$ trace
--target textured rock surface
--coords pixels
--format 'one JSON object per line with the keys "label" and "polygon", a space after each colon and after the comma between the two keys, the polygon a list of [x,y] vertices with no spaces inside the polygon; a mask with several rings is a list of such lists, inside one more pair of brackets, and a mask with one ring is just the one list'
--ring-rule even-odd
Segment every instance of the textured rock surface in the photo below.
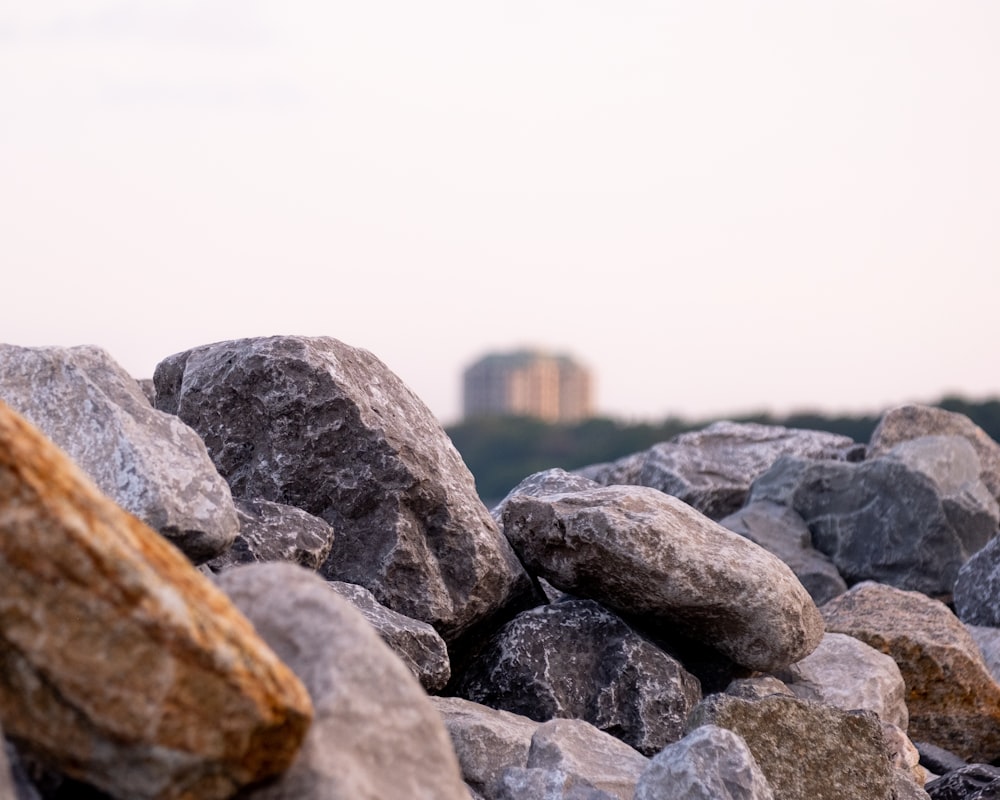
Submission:
{"label": "textured rock surface", "polygon": [[1000,503],[1000,445],[988,436],[983,430],[964,415],[933,407],[913,404],[891,409],[884,414],[872,435],[868,447],[869,457],[876,457],[890,450],[901,442],[925,436],[962,436],[974,447],[979,458],[982,479],[995,499]]}
{"label": "textured rock surface", "polygon": [[949,518],[939,486],[925,474],[896,459],[881,458],[857,464],[783,457],[753,485],[748,502],[769,501],[788,505],[804,519],[812,535],[813,546],[830,557],[849,585],[868,579],[937,596],[950,595],[959,570],[968,558],[987,542],[985,529],[955,527]]}
{"label": "textured rock surface", "polygon": [[621,800],[630,800],[633,796],[636,782],[648,763],[648,759],[617,739],[580,720],[556,719],[540,725],[533,736],[528,758],[528,767],[559,770],[587,781],[595,787]]}
{"label": "textured rock surface", "polygon": [[809,528],[798,514],[788,507],[769,502],[755,502],[720,520],[722,526],[748,539],[772,553],[788,565],[816,603],[821,604],[847,590],[847,585],[830,558],[813,547]]}
{"label": "textured rock surface", "polygon": [[383,642],[361,615],[318,576],[295,565],[274,563],[238,567],[220,574],[218,583],[308,688],[317,712],[298,759],[278,781],[243,794],[247,800],[379,800],[386,798],[411,798],[415,800],[467,800],[468,794],[445,725],[415,678]]}
{"label": "textured rock surface", "polygon": [[572,600],[524,611],[499,630],[459,678],[455,693],[471,700],[544,722],[555,717],[581,719],[613,734],[644,754],[652,754],[681,737],[688,714],[701,697],[700,683],[674,659],[636,633],[617,616],[590,600]]}
{"label": "textured rock surface", "polygon": [[88,478],[40,432],[0,402],[0,712],[8,736],[60,770],[118,796],[132,798],[228,798],[239,786],[278,773],[292,761],[309,724],[312,710],[305,689],[221,594],[160,536],[102,495]]}
{"label": "textured rock surface", "polygon": [[992,627],[1000,627],[1000,538],[994,538],[966,562],[959,571],[954,586],[953,600],[956,613],[961,620],[969,624]]}
{"label": "textured rock surface", "polygon": [[978,646],[984,662],[994,679],[1000,683],[1000,628],[965,624],[966,628]]}
{"label": "textured rock surface", "polygon": [[864,798],[868,800],[893,800],[893,770],[880,723],[874,713],[863,711],[845,712],[826,705],[775,694],[753,701],[724,694],[708,696],[694,711],[689,724],[692,730],[701,725],[712,724],[729,729],[743,738],[777,798],[784,800],[843,800],[847,798]]}
{"label": "textured rock surface", "polygon": [[828,704],[843,710],[866,709],[875,712],[883,722],[892,723],[905,731],[908,723],[908,713],[906,703],[906,687],[898,666],[891,657],[852,636],[836,633],[827,633],[815,651],[805,658],[777,672],[776,676],[799,698]]}
{"label": "textured rock surface", "polygon": [[680,741],[667,747],[653,758],[638,780],[634,800],[774,800],[774,794],[746,744],[740,736],[727,729],[711,725],[705,725],[697,728]]}
{"label": "textured rock surface", "polygon": [[583,473],[606,484],[625,482],[651,487],[677,497],[713,519],[720,519],[736,511],[743,505],[752,482],[782,455],[796,455],[808,458],[829,459],[846,459],[858,446],[850,438],[825,432],[790,429],[785,427],[724,421],[713,424],[702,430],[681,434],[670,441],[656,445],[638,456],[630,456],[603,472]]}
{"label": "textured rock surface", "polygon": [[601,484],[579,474],[571,473],[559,468],[553,468],[529,476],[516,485],[500,503],[492,509],[491,514],[498,524],[502,525],[502,516],[508,500],[515,495],[525,495],[537,497],[560,493],[580,491],[599,487]]}
{"label": "textured rock surface", "polygon": [[956,753],[968,760],[988,762],[1000,756],[1000,688],[989,673],[975,642],[962,624],[944,604],[916,592],[907,592],[876,583],[864,583],[824,605],[822,611],[829,631],[848,634],[891,656],[897,662],[906,684],[910,739],[926,741]]}
{"label": "textured rock surface", "polygon": [[818,644],[824,628],[816,606],[790,569],[775,556],[711,521],[678,499],[646,487],[610,487],[539,498],[521,495],[510,498],[504,513],[504,531],[528,568],[558,588],[578,596],[589,597],[623,613],[640,615],[651,624],[670,628],[716,648],[735,662],[753,669],[770,670],[803,658]]}
{"label": "textured rock surface", "polygon": [[586,780],[558,769],[529,768],[512,767],[505,770],[498,782],[496,800],[566,800],[616,800],[616,796],[598,789]]}
{"label": "textured rock surface", "polygon": [[329,582],[329,586],[352,604],[378,633],[382,639],[404,663],[428,692],[437,692],[445,687],[452,675],[446,644],[432,626],[397,613],[381,605],[367,589],[358,585],[339,582]]}
{"label": "textured rock surface", "polygon": [[443,718],[461,767],[464,781],[484,797],[492,798],[497,792],[496,783],[508,767],[526,767],[531,740],[540,723],[520,715],[494,709],[465,699],[454,697],[432,697],[431,701]]}
{"label": "textured rock surface", "polygon": [[903,729],[891,723],[883,722],[882,727],[886,745],[889,751],[893,767],[904,774],[908,781],[922,787],[928,780],[927,770],[920,763],[920,753]]}
{"label": "textured rock surface", "polygon": [[231,547],[224,553],[208,562],[208,566],[216,572],[241,564],[276,561],[284,561],[315,570],[323,564],[331,549],[335,534],[328,523],[295,507],[263,500],[246,500],[236,499],[235,504],[239,522],[239,532]]}
{"label": "textured rock surface", "polygon": [[1000,769],[986,764],[970,764],[926,784],[925,789],[933,800],[995,800],[1000,797]]}
{"label": "textured rock surface", "polygon": [[770,675],[759,675],[759,676],[734,680],[725,688],[725,693],[748,700],[754,700],[774,694],[779,694],[787,696],[796,696],[780,679]]}
{"label": "textured rock surface", "polygon": [[0,397],[54,441],[110,498],[167,538],[198,564],[228,549],[239,527],[229,488],[215,469],[199,436],[174,416],[153,410],[136,381],[102,350],[91,346],[68,348],[28,348],[0,344]]}
{"label": "textured rock surface", "polygon": [[229,481],[235,496],[270,500],[297,506],[329,522],[337,532],[332,551],[321,571],[325,578],[365,585],[384,606],[433,625],[449,643],[509,606],[521,606],[533,592],[532,584],[477,495],[471,474],[430,410],[383,364],[369,353],[331,338],[286,337],[237,340],[204,346],[169,357],[156,366],[157,407],[177,414],[202,436],[220,473]]}

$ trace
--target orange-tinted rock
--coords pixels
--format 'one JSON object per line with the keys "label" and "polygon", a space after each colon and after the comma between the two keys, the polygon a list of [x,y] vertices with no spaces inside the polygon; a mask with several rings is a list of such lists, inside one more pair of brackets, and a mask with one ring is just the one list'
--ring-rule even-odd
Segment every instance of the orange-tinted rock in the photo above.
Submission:
{"label": "orange-tinted rock", "polygon": [[311,720],[312,706],[303,685],[264,643],[229,601],[166,540],[104,496],[67,456],[24,419],[0,401],[0,717],[6,735],[51,765],[112,795],[130,800],[187,798],[205,800],[230,797],[241,786],[281,772],[293,760]]}

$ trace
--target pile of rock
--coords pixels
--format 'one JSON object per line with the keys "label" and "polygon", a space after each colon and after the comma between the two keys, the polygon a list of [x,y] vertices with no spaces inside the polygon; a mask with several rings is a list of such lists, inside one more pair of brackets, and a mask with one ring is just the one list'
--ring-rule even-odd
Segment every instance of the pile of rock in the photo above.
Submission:
{"label": "pile of rock", "polygon": [[965,417],[912,405],[887,412],[868,446],[820,432],[722,422],[610,464],[530,475],[491,514],[478,499],[470,472],[422,402],[372,355],[329,338],[274,337],[206,345],[165,359],[143,388],[98,348],[0,348],[0,721],[8,740],[0,772],[0,795],[22,798],[427,798],[473,800],[652,798],[982,798],[998,795],[1000,781],[1000,583],[1000,447]]}

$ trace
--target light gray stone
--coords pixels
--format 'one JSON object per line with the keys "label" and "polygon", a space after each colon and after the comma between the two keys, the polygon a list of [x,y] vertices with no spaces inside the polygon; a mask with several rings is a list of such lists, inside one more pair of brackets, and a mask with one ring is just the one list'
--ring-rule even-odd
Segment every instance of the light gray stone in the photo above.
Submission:
{"label": "light gray stone", "polygon": [[789,566],[818,605],[847,590],[847,585],[830,558],[813,547],[811,534],[807,525],[795,511],[785,506],[770,502],[764,501],[750,504],[721,520],[720,525],[749,539],[778,557]]}
{"label": "light gray stone", "polygon": [[555,800],[616,800],[616,796],[598,789],[586,780],[558,769],[526,768],[511,767],[505,770],[498,782],[496,800]]}
{"label": "light gray stone", "polygon": [[524,611],[501,628],[463,672],[454,692],[471,700],[541,721],[558,717],[584,720],[617,737],[648,756],[681,737],[689,712],[702,697],[699,682],[680,663],[631,629],[616,615],[590,600],[571,600]]}
{"label": "light gray stone", "polygon": [[634,800],[774,800],[774,794],[742,737],[725,728],[708,724],[697,728],[679,741],[667,747],[653,758],[638,780]]}
{"label": "light gray stone", "polygon": [[353,605],[420,682],[427,692],[441,691],[447,685],[451,674],[449,657],[445,643],[432,626],[397,613],[378,603],[373,594],[362,586],[340,582],[329,582],[329,586]]}
{"label": "light gray stone", "polygon": [[417,800],[467,800],[468,795],[450,739],[439,714],[415,678],[356,609],[314,573],[284,562],[239,566],[218,575],[218,583],[275,652],[302,680],[313,699],[316,715],[296,762],[278,780],[241,794],[241,800],[382,800],[396,797]]}
{"label": "light gray stone", "polygon": [[795,696],[791,689],[780,680],[772,675],[758,675],[758,676],[733,680],[725,689],[725,693],[748,700],[754,700],[774,694],[779,694],[787,696]]}
{"label": "light gray stone", "polygon": [[382,604],[402,614],[432,624],[450,645],[496,615],[525,607],[534,601],[534,587],[476,493],[473,478],[438,421],[405,384],[372,354],[328,337],[281,336],[216,343],[174,355],[159,363],[154,374],[158,407],[176,414],[201,434],[215,463],[237,497],[269,500],[296,506],[329,522],[336,532],[333,548],[320,572],[325,578],[364,585]]}
{"label": "light gray stone", "polygon": [[619,800],[632,800],[637,780],[648,764],[648,759],[618,739],[603,732],[582,720],[554,719],[539,726],[533,737],[526,767],[559,770],[586,781]]}
{"label": "light gray stone", "polygon": [[452,697],[432,697],[431,701],[443,719],[459,761],[465,782],[484,797],[493,800],[497,792],[496,785],[506,768],[526,766],[532,738],[540,723],[517,714],[495,709],[462,698]]}
{"label": "light gray stone", "polygon": [[989,626],[974,625],[966,623],[965,626],[978,646],[985,663],[994,680],[1000,682],[1000,628]]}
{"label": "light gray stone", "polygon": [[905,731],[908,724],[905,683],[896,662],[889,656],[851,636],[837,633],[826,633],[818,647],[809,656],[777,672],[776,676],[799,698],[828,704],[843,710],[864,709],[874,711],[883,722],[892,723]]}
{"label": "light gray stone", "polygon": [[263,500],[248,500],[236,499],[235,503],[240,527],[239,533],[232,545],[226,552],[207,563],[214,573],[241,564],[276,561],[294,563],[309,569],[318,570],[328,556],[334,540],[334,530],[328,523],[296,507]]}
{"label": "light gray stone", "polygon": [[174,416],[153,410],[137,382],[103,350],[94,346],[32,348],[0,344],[0,397],[58,445],[112,500],[166,537],[196,563],[204,562],[229,548],[240,527],[228,485],[218,474],[197,434]]}
{"label": "light gray stone", "polygon": [[621,613],[640,616],[646,624],[671,629],[712,646],[741,666],[766,671],[799,660],[813,650],[822,636],[822,621],[812,599],[786,564],[757,545],[713,522],[678,499],[649,488],[616,486],[538,498],[522,495],[511,497],[504,512],[504,531],[529,570],[545,578],[557,588],[577,596],[592,598]]}

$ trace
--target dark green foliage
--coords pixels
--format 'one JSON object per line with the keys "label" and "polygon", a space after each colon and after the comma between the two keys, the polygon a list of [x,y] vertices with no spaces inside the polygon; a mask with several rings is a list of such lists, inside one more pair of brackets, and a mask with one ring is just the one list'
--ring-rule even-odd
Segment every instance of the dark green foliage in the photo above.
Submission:
{"label": "dark green foliage", "polygon": [[[681,432],[703,428],[713,420],[692,421],[671,417],[659,423],[629,423],[606,418],[595,418],[573,424],[551,424],[529,417],[485,417],[452,426],[446,430],[475,477],[479,493],[488,506],[495,504],[523,479],[536,472],[555,467],[571,470],[586,466],[615,460],[670,439]],[[738,421],[826,431],[848,436],[858,442],[867,442],[882,413],[853,416],[826,416],[818,412],[803,412],[782,417],[761,413],[729,418]],[[947,397],[935,405],[968,416],[994,439],[1000,441],[1000,399],[972,402],[956,397]]]}

